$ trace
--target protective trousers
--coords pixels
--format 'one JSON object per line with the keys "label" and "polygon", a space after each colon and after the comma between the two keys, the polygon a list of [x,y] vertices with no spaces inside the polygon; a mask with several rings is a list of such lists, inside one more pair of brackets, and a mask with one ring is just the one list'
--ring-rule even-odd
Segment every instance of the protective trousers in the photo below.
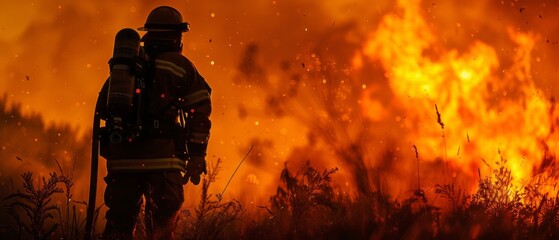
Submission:
{"label": "protective trousers", "polygon": [[184,200],[183,187],[181,183],[182,177],[180,171],[166,171],[164,172],[126,173],[110,173],[104,178],[107,185],[104,197],[108,210],[106,214],[106,224],[103,236],[106,239],[133,239],[137,218],[142,206],[142,195],[146,199],[145,210],[145,221],[146,233],[149,239],[172,239],[172,235],[175,225],[176,215]]}

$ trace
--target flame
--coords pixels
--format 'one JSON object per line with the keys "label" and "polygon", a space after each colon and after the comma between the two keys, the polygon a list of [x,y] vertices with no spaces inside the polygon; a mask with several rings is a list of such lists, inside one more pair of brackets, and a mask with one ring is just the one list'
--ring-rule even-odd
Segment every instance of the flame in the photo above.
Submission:
{"label": "flame", "polygon": [[[557,144],[556,138],[550,138],[553,123],[550,117],[551,102],[546,99],[542,91],[535,86],[531,74],[532,53],[538,37],[533,34],[508,28],[508,37],[516,45],[510,68],[501,68],[501,63],[494,46],[479,40],[474,40],[465,50],[452,48],[445,49],[436,29],[427,23],[420,7],[420,1],[412,0],[399,0],[396,12],[384,16],[376,30],[370,34],[363,50],[363,55],[382,64],[394,96],[394,104],[404,109],[406,116],[405,127],[408,133],[405,139],[416,144],[424,159],[442,158],[449,163],[450,176],[456,177],[457,172],[463,172],[471,177],[476,177],[478,169],[489,171],[482,163],[487,162],[491,167],[502,158],[506,160],[506,165],[511,171],[518,184],[527,181],[535,172],[546,157],[545,147]],[[440,117],[438,125],[436,113]]]}

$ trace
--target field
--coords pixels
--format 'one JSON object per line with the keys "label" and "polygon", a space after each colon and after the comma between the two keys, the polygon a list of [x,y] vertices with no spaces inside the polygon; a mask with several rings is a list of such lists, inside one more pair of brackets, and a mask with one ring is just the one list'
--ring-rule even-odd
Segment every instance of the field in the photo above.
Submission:
{"label": "field", "polygon": [[[511,172],[506,166],[506,158],[501,158],[496,169],[486,176],[480,174],[474,193],[468,193],[458,183],[443,183],[425,187],[434,189],[434,194],[427,194],[425,189],[419,187],[408,192],[407,196],[396,199],[388,193],[379,185],[371,186],[371,191],[357,194],[341,193],[332,183],[332,177],[338,174],[338,168],[318,169],[308,162],[296,170],[288,170],[287,163],[278,178],[276,194],[270,196],[267,203],[258,207],[256,211],[247,209],[241,202],[234,199],[225,199],[219,194],[213,194],[212,185],[222,169],[220,160],[211,164],[210,170],[201,183],[202,192],[195,207],[182,209],[177,219],[175,235],[176,239],[555,239],[559,233],[559,196],[549,194],[549,186],[555,189],[556,170],[553,164],[549,164],[530,179],[528,183],[520,187],[513,184]],[[89,204],[82,200],[73,200],[76,172],[74,159],[67,170],[56,160],[47,169],[53,171],[40,177],[35,172],[22,172],[19,180],[3,175],[3,183],[9,177],[12,186],[3,188],[0,239],[77,239],[83,236],[85,220],[84,208]],[[7,116],[39,132],[43,128],[40,120],[23,116],[13,106],[10,111],[3,102],[3,120]],[[135,232],[139,240],[145,238],[145,224],[140,214]],[[97,224],[95,238],[99,238],[102,227]],[[96,214],[105,207],[99,202]],[[50,131],[44,131],[46,137]]]}

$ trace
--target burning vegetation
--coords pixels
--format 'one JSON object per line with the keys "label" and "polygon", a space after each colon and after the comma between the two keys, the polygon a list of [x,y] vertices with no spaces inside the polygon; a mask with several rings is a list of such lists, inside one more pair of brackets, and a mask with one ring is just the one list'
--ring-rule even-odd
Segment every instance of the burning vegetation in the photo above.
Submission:
{"label": "burning vegetation", "polygon": [[[182,239],[359,239],[555,239],[559,234],[559,204],[557,159],[559,115],[554,98],[559,93],[554,83],[559,75],[555,66],[558,49],[559,27],[554,18],[559,7],[556,2],[482,1],[465,7],[461,2],[382,1],[369,9],[369,2],[332,3],[334,7],[294,1],[273,1],[260,5],[262,13],[245,10],[253,1],[244,1],[233,8],[243,14],[234,14],[215,3],[198,3],[199,12],[185,11],[187,19],[191,13],[194,33],[198,24],[206,23],[209,29],[236,23],[232,33],[204,30],[185,45],[185,55],[190,56],[214,88],[212,99],[215,107],[208,159],[212,167],[199,187],[185,186],[186,200],[176,222],[176,236]],[[33,83],[42,77],[48,79],[62,69],[46,64],[26,72],[19,67],[9,73],[7,78],[21,77],[21,82],[0,84],[8,93],[0,99],[0,193],[5,211],[0,212],[0,238],[76,238],[84,232],[87,184],[84,180],[88,170],[89,135],[66,124],[46,124],[41,114],[52,116],[63,110],[37,102],[38,96],[31,96],[30,102],[44,108],[44,113],[30,113],[22,94],[38,90]],[[88,81],[87,93],[94,97],[106,76],[106,67],[92,74],[100,79]],[[130,7],[131,24],[142,23],[145,14],[137,16],[133,13],[149,11],[153,6]],[[101,233],[105,206],[98,204],[96,232]],[[80,108],[95,100],[80,96],[70,101]],[[136,229],[136,236],[145,237],[145,223],[140,215]],[[105,32],[102,38],[113,39],[106,30],[126,26],[99,26],[91,29]],[[282,33],[269,31],[296,21],[300,23]],[[71,65],[64,56],[71,50],[71,45],[62,47],[61,63]],[[246,153],[247,146],[253,146],[246,160],[236,169],[239,157]],[[60,20],[73,16],[60,4]],[[110,48],[110,43],[91,37],[86,40]],[[100,55],[94,57],[104,64],[109,54]],[[80,5],[74,7],[95,15],[91,9]],[[97,15],[110,18],[111,13],[98,10]],[[62,33],[77,28],[71,23]],[[24,51],[15,58],[30,58]],[[90,115],[80,114],[88,125]],[[8,66],[19,66],[17,61],[10,60]],[[258,20],[266,14],[266,24]],[[66,83],[70,92],[74,83]],[[69,76],[74,72],[60,72]]]}

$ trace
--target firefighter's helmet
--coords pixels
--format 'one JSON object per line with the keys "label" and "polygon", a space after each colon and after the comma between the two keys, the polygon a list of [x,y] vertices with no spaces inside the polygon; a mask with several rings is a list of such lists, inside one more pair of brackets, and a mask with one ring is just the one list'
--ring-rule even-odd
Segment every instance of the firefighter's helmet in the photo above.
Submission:
{"label": "firefighter's helmet", "polygon": [[183,19],[179,11],[171,7],[167,6],[160,6],[151,11],[147,18],[145,23],[143,27],[138,28],[139,31],[162,32],[170,32],[168,31],[177,32],[187,32],[190,28],[188,23],[183,21]]}

